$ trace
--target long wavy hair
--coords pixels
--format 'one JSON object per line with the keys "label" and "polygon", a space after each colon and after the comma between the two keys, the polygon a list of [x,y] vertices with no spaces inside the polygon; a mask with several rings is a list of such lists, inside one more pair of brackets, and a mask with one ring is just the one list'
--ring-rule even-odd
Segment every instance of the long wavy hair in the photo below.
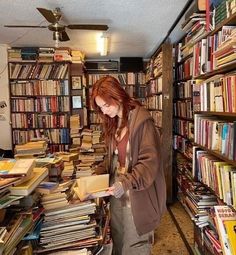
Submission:
{"label": "long wavy hair", "polygon": [[[115,134],[120,135],[123,128],[128,126],[128,122],[129,112],[133,109],[138,105],[142,105],[136,100],[131,98],[123,88],[117,79],[111,76],[107,75],[108,76],[103,77],[94,83],[92,90],[91,103],[93,108],[101,117],[103,121],[104,129],[104,136],[106,144],[108,144],[111,138],[115,138]],[[122,113],[122,120],[120,125],[118,129],[118,116],[111,118],[102,112],[100,108],[96,103],[95,99],[97,96],[101,97],[107,104],[112,105],[122,105],[123,112]]]}

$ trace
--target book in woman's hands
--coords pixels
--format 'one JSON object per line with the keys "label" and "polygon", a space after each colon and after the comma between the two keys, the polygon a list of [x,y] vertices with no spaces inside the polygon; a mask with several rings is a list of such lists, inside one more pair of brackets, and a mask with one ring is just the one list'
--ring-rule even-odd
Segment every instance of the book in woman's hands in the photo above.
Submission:
{"label": "book in woman's hands", "polygon": [[108,191],[107,193],[109,186],[109,176],[108,174],[104,174],[102,175],[95,175],[83,177],[81,177],[78,179],[77,180],[77,187],[74,187],[74,191],[81,201],[89,199],[91,199],[99,197],[109,196]]}

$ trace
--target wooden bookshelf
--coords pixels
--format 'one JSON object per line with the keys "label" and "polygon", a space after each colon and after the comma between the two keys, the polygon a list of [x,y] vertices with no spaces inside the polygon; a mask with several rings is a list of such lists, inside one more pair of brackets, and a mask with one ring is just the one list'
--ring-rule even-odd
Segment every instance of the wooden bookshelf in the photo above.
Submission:
{"label": "wooden bookshelf", "polygon": [[173,101],[172,84],[173,80],[172,73],[172,46],[168,41],[161,46],[151,58],[147,64],[146,71],[146,98],[145,103],[146,107],[150,112],[154,119],[156,125],[162,135],[162,154],[163,164],[165,171],[165,175],[167,186],[167,202],[171,204],[173,197],[172,170],[172,99]]}
{"label": "wooden bookshelf", "polygon": [[[215,26],[214,30],[205,32],[195,40],[186,43],[186,37],[190,35],[189,31],[176,45],[176,52],[181,53],[180,49],[191,50],[183,54],[181,58],[177,54],[175,67],[176,79],[174,84],[174,88],[178,87],[178,82],[186,82],[188,77],[179,74],[188,59],[192,57],[192,62],[190,68],[191,72],[189,76],[191,78],[192,92],[192,99],[186,99],[191,101],[192,105],[192,113],[194,121],[194,140],[188,138],[190,137],[183,136],[183,142],[189,140],[192,144],[192,180],[185,176],[186,172],[182,170],[184,166],[188,161],[181,160],[174,158],[174,162],[177,162],[178,181],[178,185],[182,192],[181,201],[186,209],[191,212],[191,218],[194,220],[195,226],[194,232],[195,248],[198,254],[218,254],[212,244],[207,238],[206,232],[210,229],[215,232],[216,236],[221,236],[221,232],[216,225],[214,230],[210,224],[204,223],[200,223],[191,209],[192,204],[188,201],[194,200],[195,191],[200,189],[214,196],[213,205],[210,206],[211,210],[215,210],[214,206],[221,205],[226,205],[234,211],[236,210],[235,179],[236,181],[236,148],[235,144],[236,132],[236,86],[234,81],[236,78],[236,71],[234,59],[228,61],[220,50],[228,48],[227,44],[233,44],[230,38],[230,34],[235,38],[229,26],[236,25],[235,13],[230,16],[230,10],[224,12],[226,16],[222,21]],[[175,97],[174,104],[180,101],[179,105],[181,105],[185,98],[178,98],[178,93],[174,93]],[[188,119],[184,120],[183,116],[178,116],[178,111],[175,109],[174,119],[179,118],[179,121],[188,121]],[[174,156],[182,154],[184,159],[184,152],[177,147]],[[223,243],[219,238],[223,250],[223,254],[227,254]],[[183,134],[174,129],[174,131],[182,136]],[[220,20],[219,16],[214,19]],[[209,213],[210,219],[213,215]],[[212,19],[205,22],[212,22]],[[225,1],[221,1],[222,6]]]}
{"label": "wooden bookshelf", "polygon": [[[46,53],[50,58],[46,60],[40,58],[40,48],[29,48],[29,51],[24,47],[25,55],[21,52],[21,48],[13,48],[9,50],[8,55],[10,102],[11,115],[12,143],[13,147],[18,144],[22,144],[36,138],[44,138],[48,140],[50,152],[60,151],[64,151],[69,149],[71,143],[70,134],[70,115],[76,113],[72,107],[72,102],[73,96],[77,96],[77,90],[71,88],[73,77],[80,77],[82,82],[83,73],[82,64],[74,64],[69,61],[62,60],[58,61],[53,61],[54,51],[50,47],[50,53]],[[84,94],[81,94],[81,100],[83,101]],[[17,53],[17,58],[14,57]]]}

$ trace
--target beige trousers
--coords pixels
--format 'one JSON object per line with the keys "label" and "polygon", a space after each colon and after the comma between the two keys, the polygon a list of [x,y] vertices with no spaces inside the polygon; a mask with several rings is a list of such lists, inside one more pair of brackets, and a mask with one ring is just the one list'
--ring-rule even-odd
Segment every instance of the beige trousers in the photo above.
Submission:
{"label": "beige trousers", "polygon": [[150,232],[141,236],[138,235],[133,221],[133,217],[131,212],[131,208],[127,206],[122,206],[122,202],[121,199],[117,199],[112,196],[110,200],[111,212],[111,232],[113,243],[113,250],[112,255],[150,255],[153,242],[154,232]]}

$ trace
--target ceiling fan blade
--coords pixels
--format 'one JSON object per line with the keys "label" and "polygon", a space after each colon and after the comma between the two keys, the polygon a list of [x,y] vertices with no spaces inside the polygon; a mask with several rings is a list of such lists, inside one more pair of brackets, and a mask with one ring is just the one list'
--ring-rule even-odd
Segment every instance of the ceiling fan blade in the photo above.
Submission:
{"label": "ceiling fan blade", "polygon": [[66,26],[70,29],[74,29],[89,30],[100,30],[104,31],[108,30],[109,27],[107,25],[91,24],[71,24]]}
{"label": "ceiling fan blade", "polygon": [[59,36],[59,40],[62,41],[69,41],[70,39],[68,35],[65,31],[61,31],[63,32],[60,32]]}
{"label": "ceiling fan blade", "polygon": [[37,9],[44,17],[48,22],[53,23],[57,22],[57,20],[55,16],[51,10],[49,10],[42,8],[37,8]]}
{"label": "ceiling fan blade", "polygon": [[4,27],[13,28],[47,28],[47,26],[41,26],[27,25],[4,25]]}

